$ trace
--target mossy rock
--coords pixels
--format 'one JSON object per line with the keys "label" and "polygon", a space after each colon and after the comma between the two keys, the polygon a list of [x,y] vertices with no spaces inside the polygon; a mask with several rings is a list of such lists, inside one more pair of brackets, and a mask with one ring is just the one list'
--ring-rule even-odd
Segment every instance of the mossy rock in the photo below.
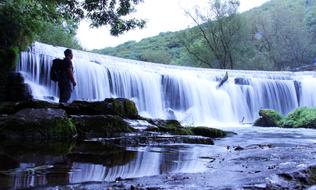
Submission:
{"label": "mossy rock", "polygon": [[279,122],[283,119],[283,116],[281,115],[276,111],[269,109],[263,109],[259,111],[259,114],[260,118],[259,118],[255,121],[253,125],[255,126],[270,127],[275,127],[279,126]]}
{"label": "mossy rock", "polygon": [[94,102],[80,101],[75,101],[68,106],[64,107],[65,111],[66,110],[69,115],[118,115],[124,118],[137,118],[139,117],[137,109],[135,103],[130,100],[122,98],[118,98],[116,99],[110,98],[112,99],[106,99],[103,101]]}
{"label": "mossy rock", "polygon": [[158,129],[158,131],[163,132],[167,132],[174,135],[192,135],[192,131],[191,133],[190,129],[184,127],[176,120],[157,120],[153,123],[157,125]]}
{"label": "mossy rock", "polygon": [[64,110],[47,108],[43,109],[36,109],[28,108],[20,111],[13,115],[9,116],[6,120],[1,123],[0,128],[0,136],[4,139],[37,139],[41,140],[43,139],[47,140],[56,139],[70,139],[75,138],[77,134],[76,129],[74,125],[70,119],[66,117]]}
{"label": "mossy rock", "polygon": [[280,127],[289,128],[311,128],[316,129],[316,108],[301,107],[303,108],[299,108],[294,111],[290,113],[278,123]]}
{"label": "mossy rock", "polygon": [[104,137],[111,137],[115,136],[120,133],[124,133],[133,132],[134,130],[133,128],[128,125],[128,123],[123,120],[120,116],[106,115],[96,115],[92,116],[88,115],[83,115],[85,116],[71,116],[74,123],[78,131],[80,138]]}
{"label": "mossy rock", "polygon": [[192,127],[188,128],[190,129],[192,134],[194,135],[206,137],[215,138],[221,138],[226,136],[226,132],[222,130],[214,128],[202,127]]}

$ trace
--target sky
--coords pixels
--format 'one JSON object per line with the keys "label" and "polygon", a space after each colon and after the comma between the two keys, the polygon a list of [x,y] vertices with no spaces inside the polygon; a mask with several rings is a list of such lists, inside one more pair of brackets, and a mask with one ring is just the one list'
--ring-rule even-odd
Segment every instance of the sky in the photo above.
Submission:
{"label": "sky", "polygon": [[[103,27],[97,29],[89,27],[89,23],[86,21],[81,21],[78,31],[77,37],[82,47],[88,50],[95,49],[99,49],[107,47],[114,47],[125,42],[133,40],[138,41],[145,38],[158,35],[160,32],[177,31],[194,26],[194,21],[185,14],[185,10],[193,13],[195,7],[202,10],[209,7],[208,0],[197,0],[199,1],[191,0],[144,0],[144,2],[136,6],[137,12],[132,15],[133,16],[146,20],[146,24],[145,28],[132,30],[127,32],[122,35],[115,37],[110,35],[109,28]],[[261,5],[270,0],[240,0],[240,7],[239,12],[243,12],[250,9]]]}

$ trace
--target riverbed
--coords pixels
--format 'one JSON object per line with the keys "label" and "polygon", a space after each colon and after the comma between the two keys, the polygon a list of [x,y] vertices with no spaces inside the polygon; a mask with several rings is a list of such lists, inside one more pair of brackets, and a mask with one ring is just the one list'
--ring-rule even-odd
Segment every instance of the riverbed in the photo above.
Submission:
{"label": "riverbed", "polygon": [[272,189],[283,189],[306,188],[314,185],[292,177],[297,173],[316,165],[316,131],[309,129],[291,129],[246,127],[226,128],[226,130],[233,131],[236,135],[214,140],[215,145],[177,144],[173,143],[155,143],[148,145],[122,147],[105,143],[100,139],[92,139],[81,142],[55,143],[48,143],[2,142],[0,146],[0,189],[21,189],[25,188],[38,189]]}

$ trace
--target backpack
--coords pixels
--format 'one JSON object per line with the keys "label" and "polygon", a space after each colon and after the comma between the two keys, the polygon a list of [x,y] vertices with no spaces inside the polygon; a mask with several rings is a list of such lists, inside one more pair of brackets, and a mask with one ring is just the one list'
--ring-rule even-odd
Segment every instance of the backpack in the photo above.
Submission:
{"label": "backpack", "polygon": [[63,61],[62,59],[57,58],[55,59],[54,59],[52,64],[50,72],[50,76],[51,80],[56,81],[54,82],[58,82],[60,80],[62,67]]}

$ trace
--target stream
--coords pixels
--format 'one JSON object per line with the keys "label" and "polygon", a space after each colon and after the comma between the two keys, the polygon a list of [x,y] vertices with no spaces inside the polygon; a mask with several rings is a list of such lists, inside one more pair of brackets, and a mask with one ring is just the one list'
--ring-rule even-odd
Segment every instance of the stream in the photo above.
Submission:
{"label": "stream", "polygon": [[316,131],[309,129],[294,129],[264,128],[243,126],[236,128],[226,128],[238,134],[220,139],[215,139],[215,145],[177,144],[157,144],[134,147],[121,147],[111,144],[106,144],[101,141],[93,139],[81,142],[54,143],[0,142],[0,189],[86,189],[90,190],[95,189],[303,189],[307,187],[314,190],[313,184],[308,184],[301,180],[297,181],[289,175],[316,165]]}

